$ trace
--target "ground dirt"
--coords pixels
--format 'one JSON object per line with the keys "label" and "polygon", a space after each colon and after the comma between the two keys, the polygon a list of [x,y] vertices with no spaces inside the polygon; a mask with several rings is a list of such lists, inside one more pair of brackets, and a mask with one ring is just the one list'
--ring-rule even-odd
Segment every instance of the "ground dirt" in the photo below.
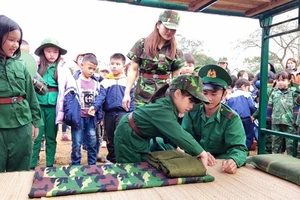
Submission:
{"label": "ground dirt", "polygon": [[[61,132],[58,132],[57,137],[57,147],[56,151],[55,162],[54,166],[62,166],[69,165],[71,162],[71,148],[72,142],[70,141],[63,141],[61,140],[62,136]],[[45,151],[40,151],[40,161],[38,166],[40,167],[44,167],[46,166],[45,161]],[[82,157],[81,164],[83,165],[87,165],[87,152],[84,150],[82,150]],[[100,154],[105,157],[106,157],[107,153],[107,148],[100,148]],[[69,132],[68,134],[69,138],[71,138],[71,134]],[[99,164],[101,164],[100,161]]]}

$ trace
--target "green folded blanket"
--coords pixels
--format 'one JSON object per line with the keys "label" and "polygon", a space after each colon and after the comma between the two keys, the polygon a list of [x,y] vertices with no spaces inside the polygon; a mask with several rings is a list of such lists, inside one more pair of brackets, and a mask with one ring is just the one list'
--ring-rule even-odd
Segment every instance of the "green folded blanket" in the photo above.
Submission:
{"label": "green folded blanket", "polygon": [[186,177],[201,176],[205,176],[206,174],[206,169],[202,162],[195,157],[192,156],[183,152],[176,150],[168,150],[164,151],[160,151],[152,152],[149,154],[147,162],[157,169],[162,171],[167,177]]}
{"label": "green folded blanket", "polygon": [[289,181],[294,183],[300,185],[300,159],[295,158],[291,156],[279,154],[260,154],[262,155],[249,156],[246,161],[246,163],[251,164],[258,168],[259,169],[268,173]]}

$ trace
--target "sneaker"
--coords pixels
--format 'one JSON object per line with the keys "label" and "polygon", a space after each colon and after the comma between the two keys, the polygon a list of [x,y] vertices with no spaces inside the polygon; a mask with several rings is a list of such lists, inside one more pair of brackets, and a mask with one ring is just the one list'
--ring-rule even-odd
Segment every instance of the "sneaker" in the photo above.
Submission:
{"label": "sneaker", "polygon": [[60,140],[65,141],[71,141],[68,136],[67,134],[62,134],[62,139]]}
{"label": "sneaker", "polygon": [[102,141],[101,146],[101,148],[106,148],[106,141]]}
{"label": "sneaker", "polygon": [[43,141],[41,144],[40,151],[45,151],[45,145]]}

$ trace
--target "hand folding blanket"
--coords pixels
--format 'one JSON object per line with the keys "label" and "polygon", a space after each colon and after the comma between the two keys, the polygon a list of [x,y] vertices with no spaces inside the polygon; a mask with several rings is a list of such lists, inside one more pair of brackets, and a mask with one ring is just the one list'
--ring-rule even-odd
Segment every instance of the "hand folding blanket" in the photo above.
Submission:
{"label": "hand folding blanket", "polygon": [[157,169],[162,171],[167,177],[184,177],[201,176],[205,176],[206,174],[206,169],[201,161],[197,159],[197,158],[183,152],[176,150],[167,150],[165,151],[161,151],[151,152],[148,157],[148,161],[151,165]]}
{"label": "hand folding blanket", "polygon": [[101,165],[73,166],[68,166],[41,168],[36,168],[33,184],[29,196],[31,198],[35,198],[44,197],[88,193],[113,191],[164,186],[172,185],[192,183],[209,182],[214,181],[214,177],[209,175],[199,177],[169,178],[164,175],[164,173],[156,169],[146,162],[141,162],[139,163],[109,164]]}

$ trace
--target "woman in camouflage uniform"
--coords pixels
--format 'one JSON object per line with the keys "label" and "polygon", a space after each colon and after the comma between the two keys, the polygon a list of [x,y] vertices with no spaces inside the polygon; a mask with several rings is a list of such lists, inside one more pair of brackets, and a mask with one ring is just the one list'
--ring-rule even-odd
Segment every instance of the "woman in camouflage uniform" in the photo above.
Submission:
{"label": "woman in camouflage uniform", "polygon": [[173,78],[179,75],[179,70],[184,64],[183,54],[177,47],[176,41],[174,36],[179,24],[180,18],[178,13],[170,10],[166,10],[160,14],[158,21],[155,25],[154,31],[146,38],[139,39],[128,54],[127,53],[128,58],[132,60],[131,64],[128,70],[128,78],[125,92],[123,100],[123,106],[125,110],[128,110],[130,103],[130,91],[139,72],[139,76],[135,90],[135,97],[136,105],[143,105],[148,102],[152,94],[163,85],[168,82],[170,82],[170,78]]}

